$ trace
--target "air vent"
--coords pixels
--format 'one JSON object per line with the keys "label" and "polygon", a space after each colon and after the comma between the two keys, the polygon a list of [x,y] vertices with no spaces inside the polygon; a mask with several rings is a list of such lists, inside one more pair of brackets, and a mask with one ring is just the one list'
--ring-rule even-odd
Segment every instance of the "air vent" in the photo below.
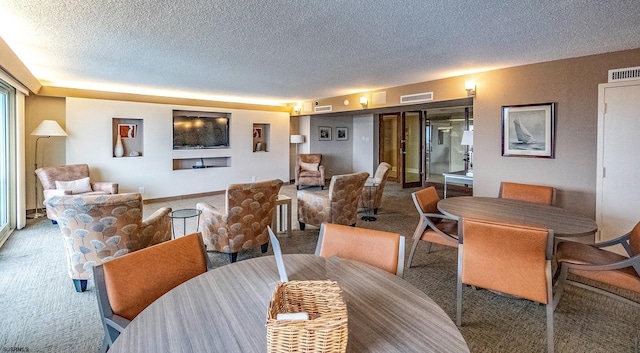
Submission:
{"label": "air vent", "polygon": [[315,111],[316,113],[325,112],[331,112],[332,110],[332,105],[328,105],[326,106],[317,106],[315,107]]}
{"label": "air vent", "polygon": [[618,82],[623,81],[636,80],[640,79],[640,66],[638,67],[627,68],[610,70],[608,72],[608,82]]}
{"label": "air vent", "polygon": [[433,99],[433,92],[424,92],[426,93],[421,93],[408,95],[404,95],[400,97],[400,103],[403,104],[410,103],[414,103],[428,101],[432,101]]}

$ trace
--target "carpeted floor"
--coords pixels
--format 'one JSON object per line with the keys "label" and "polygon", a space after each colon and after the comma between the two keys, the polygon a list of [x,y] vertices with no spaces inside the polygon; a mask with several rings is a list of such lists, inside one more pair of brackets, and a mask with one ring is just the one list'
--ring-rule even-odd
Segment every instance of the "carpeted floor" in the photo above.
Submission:
{"label": "carpeted floor", "polygon": [[[103,336],[94,291],[91,283],[86,293],[76,293],[67,274],[63,247],[58,228],[46,220],[30,220],[27,227],[14,233],[0,250],[0,352],[63,352],[73,353],[96,352]],[[554,315],[556,352],[640,352],[640,310],[597,294],[569,286]],[[465,288],[463,298],[463,325],[460,329],[472,352],[545,352],[545,307],[528,301],[507,298],[484,290]],[[427,294],[453,319],[455,313],[457,250],[436,245],[430,254],[426,254],[426,245],[420,244],[417,250],[413,268],[405,270],[405,279]],[[418,221],[410,194],[414,189],[402,189],[396,184],[387,184],[384,199],[375,222],[358,222],[357,226],[399,232],[407,237],[407,256],[411,245],[411,237]],[[318,230],[312,226],[301,232],[294,221],[292,236],[279,235],[284,253],[314,253]],[[193,208],[196,202],[205,201],[222,208],[224,204],[223,194],[211,197],[145,204],[144,214],[148,215],[160,207],[168,205],[174,209]],[[210,253],[209,257],[217,267],[228,263],[226,254]],[[450,186],[448,196],[470,194],[471,189],[461,186]],[[239,261],[252,257],[263,256],[258,249],[238,254]],[[287,184],[280,192],[295,198],[295,187]],[[187,220],[187,231],[195,230],[195,219]],[[296,215],[294,200],[292,215]]]}

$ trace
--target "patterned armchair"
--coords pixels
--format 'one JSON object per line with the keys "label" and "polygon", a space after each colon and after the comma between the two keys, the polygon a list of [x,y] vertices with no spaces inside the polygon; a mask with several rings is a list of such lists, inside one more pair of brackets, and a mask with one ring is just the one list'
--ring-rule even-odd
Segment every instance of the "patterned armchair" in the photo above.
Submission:
{"label": "patterned armchair", "polygon": [[379,208],[381,204],[382,197],[385,185],[389,174],[391,170],[391,165],[386,162],[381,162],[377,168],[373,178],[377,185],[365,188],[363,190],[361,197],[362,202],[361,203],[362,207],[370,209],[373,208],[374,214],[377,214]]}
{"label": "patterned armchair", "polygon": [[226,194],[226,209],[223,211],[205,202],[197,203],[196,208],[202,211],[199,227],[207,250],[228,253],[231,262],[236,262],[238,251],[255,247],[260,245],[263,253],[267,251],[269,240],[267,226],[271,226],[277,197],[283,182],[277,179],[254,183],[232,184],[227,187]]}
{"label": "patterned armchair", "polygon": [[301,190],[297,192],[297,199],[298,219],[301,231],[305,229],[305,224],[309,224],[319,228],[322,223],[331,223],[355,226],[357,219],[357,214],[358,204],[363,188],[365,182],[369,175],[366,171],[352,174],[336,175],[332,177],[328,191],[321,190],[317,191]]}
{"label": "patterned armchair", "polygon": [[[54,196],[78,194],[88,195],[118,194],[118,184],[110,182],[89,182],[89,166],[86,164],[78,164],[76,165],[69,165],[39,168],[35,172],[39,179],[43,187],[44,200]],[[56,220],[55,216],[51,211],[49,207],[46,207],[47,217],[55,222]]]}
{"label": "patterned armchair", "polygon": [[71,277],[78,292],[86,291],[87,280],[93,277],[93,267],[111,259],[171,239],[171,220],[168,216],[172,208],[165,207],[158,210],[146,219],[142,220],[142,196],[135,193],[109,195],[73,195],[53,196],[44,202],[56,218],[63,237],[67,258],[69,276]]}
{"label": "patterned armchair", "polygon": [[325,182],[325,168],[321,164],[322,158],[322,154],[299,154],[295,169],[295,183],[297,190],[301,186],[320,186],[323,190]]}

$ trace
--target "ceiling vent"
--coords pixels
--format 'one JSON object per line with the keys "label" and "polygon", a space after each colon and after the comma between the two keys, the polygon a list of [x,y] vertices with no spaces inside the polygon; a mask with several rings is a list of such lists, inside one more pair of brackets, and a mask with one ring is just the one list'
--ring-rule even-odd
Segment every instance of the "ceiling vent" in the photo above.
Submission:
{"label": "ceiling vent", "polygon": [[332,105],[327,105],[325,106],[317,106],[315,107],[315,111],[316,113],[327,112],[331,112],[332,110]]}
{"label": "ceiling vent", "polygon": [[640,66],[638,67],[627,68],[610,70],[608,72],[608,83],[614,82],[627,81],[632,80],[636,80],[640,79]]}
{"label": "ceiling vent", "polygon": [[433,92],[424,92],[426,93],[421,93],[408,95],[404,95],[400,97],[400,103],[402,104],[411,103],[415,103],[428,101],[432,101],[433,99]]}

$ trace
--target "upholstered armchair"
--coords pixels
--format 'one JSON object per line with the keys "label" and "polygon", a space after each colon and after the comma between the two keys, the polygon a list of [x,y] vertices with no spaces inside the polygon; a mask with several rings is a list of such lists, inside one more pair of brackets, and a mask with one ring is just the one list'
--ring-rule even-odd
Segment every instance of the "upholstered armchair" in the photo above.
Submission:
{"label": "upholstered armchair", "polygon": [[267,251],[269,240],[267,226],[271,226],[275,210],[277,197],[283,182],[277,179],[260,182],[228,185],[226,192],[226,205],[225,210],[220,210],[210,204],[203,202],[197,203],[196,208],[203,211],[200,219],[199,228],[202,233],[207,251],[215,251],[229,254],[230,262],[236,262],[238,251],[260,246],[263,253]]}
{"label": "upholstered armchair", "polygon": [[299,190],[297,193],[297,208],[299,225],[301,230],[304,230],[306,223],[319,228],[322,223],[331,223],[355,226],[357,219],[357,212],[359,200],[362,193],[363,187],[369,175],[367,172],[341,175],[334,175],[331,179],[330,185],[328,190]]}
{"label": "upholstered armchair", "polygon": [[370,187],[364,188],[361,197],[361,204],[363,208],[372,209],[376,215],[381,204],[384,188],[389,174],[391,170],[391,165],[385,162],[381,162],[377,168],[373,177],[373,181],[374,185]]}
{"label": "upholstered armchair", "polygon": [[143,212],[142,197],[137,193],[125,193],[127,194],[101,195],[66,195],[49,197],[44,203],[56,218],[63,237],[67,259],[68,273],[72,279],[78,292],[86,290],[87,280],[91,279],[93,274],[92,270],[94,266],[123,255],[171,239],[171,220],[169,216],[171,208],[165,207],[158,210],[146,219],[142,219]]}
{"label": "upholstered armchair", "polygon": [[295,185],[298,190],[301,186],[320,186],[323,190],[325,182],[325,168],[321,164],[322,158],[322,154],[299,154],[295,169]]}
{"label": "upholstered armchair", "polygon": [[[118,184],[110,182],[90,182],[89,168],[87,164],[78,164],[76,165],[69,165],[39,168],[35,172],[39,179],[43,187],[44,200],[54,196],[79,194],[90,195],[118,194]],[[46,207],[47,217],[53,221],[57,221],[54,215],[50,210],[49,207]]]}

